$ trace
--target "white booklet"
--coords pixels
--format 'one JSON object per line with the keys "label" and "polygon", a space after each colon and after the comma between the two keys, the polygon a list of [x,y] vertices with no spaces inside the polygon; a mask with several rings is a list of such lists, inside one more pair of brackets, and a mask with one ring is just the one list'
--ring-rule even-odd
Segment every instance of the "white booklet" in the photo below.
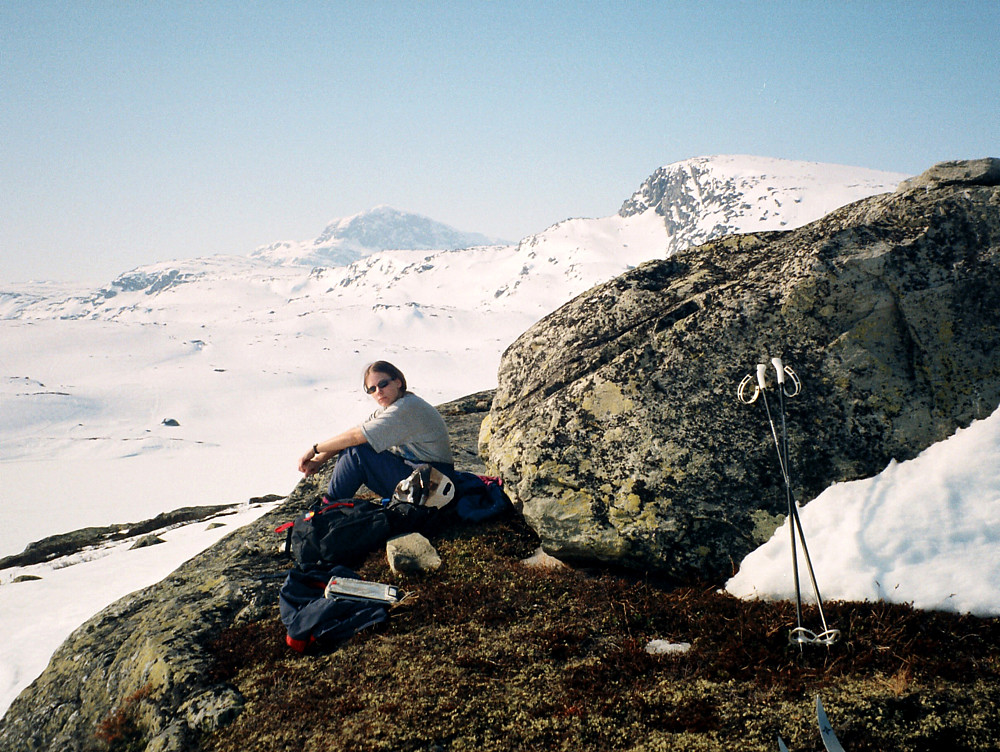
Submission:
{"label": "white booklet", "polygon": [[399,592],[397,588],[386,584],[334,576],[329,581],[324,592],[325,598],[347,597],[382,601],[395,604],[399,599]]}

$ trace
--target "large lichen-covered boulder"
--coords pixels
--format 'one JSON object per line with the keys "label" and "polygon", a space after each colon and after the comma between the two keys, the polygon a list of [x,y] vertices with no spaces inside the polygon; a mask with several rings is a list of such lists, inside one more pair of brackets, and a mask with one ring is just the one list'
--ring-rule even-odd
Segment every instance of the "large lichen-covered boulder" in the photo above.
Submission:
{"label": "large lichen-covered boulder", "polygon": [[808,226],[792,232],[728,237],[639,267],[572,300],[528,330],[503,355],[493,408],[480,433],[480,448],[552,555],[604,560],[684,578],[724,579],[744,556],[768,537],[788,507],[762,400],[748,406],[736,398],[740,379],[777,355],[798,374],[803,389],[786,403],[792,479],[800,502],[807,502],[832,483],[879,473],[891,459],[905,460],[975,419],[987,417],[1000,401],[1000,193],[997,159],[938,166],[903,189],[849,205]]}

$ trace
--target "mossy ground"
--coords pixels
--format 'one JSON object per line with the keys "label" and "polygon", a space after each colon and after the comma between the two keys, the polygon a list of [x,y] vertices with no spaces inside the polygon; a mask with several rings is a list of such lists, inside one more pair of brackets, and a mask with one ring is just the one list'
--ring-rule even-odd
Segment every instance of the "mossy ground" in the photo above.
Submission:
{"label": "mossy ground", "polygon": [[[796,620],[792,603],[742,602],[707,586],[668,587],[641,577],[596,571],[530,569],[521,563],[538,545],[532,533],[515,518],[492,524],[459,527],[434,540],[445,564],[435,574],[405,581],[391,574],[382,558],[373,556],[359,572],[367,579],[394,582],[413,594],[380,629],[361,633],[339,648],[321,654],[301,655],[287,649],[279,616],[226,631],[214,645],[214,678],[234,684],[248,701],[234,723],[202,739],[204,748],[218,752],[425,750],[488,752],[492,750],[776,750],[779,734],[793,752],[821,749],[813,699],[820,694],[837,735],[847,750],[983,750],[1000,748],[1000,621],[879,604],[829,603],[826,619],[844,633],[841,642],[831,648],[789,646],[787,633]],[[652,638],[692,643],[692,650],[680,656],[653,656],[644,649]]]}

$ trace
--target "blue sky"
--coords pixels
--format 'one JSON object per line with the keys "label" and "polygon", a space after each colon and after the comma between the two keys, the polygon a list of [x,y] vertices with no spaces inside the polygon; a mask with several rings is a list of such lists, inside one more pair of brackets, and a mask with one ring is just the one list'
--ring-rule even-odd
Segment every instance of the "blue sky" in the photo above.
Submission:
{"label": "blue sky", "polygon": [[565,218],[612,214],[658,166],[699,155],[741,153],[917,173],[944,159],[1000,156],[1000,57],[996,52],[1000,2],[346,2],[61,2],[2,0],[0,18],[0,283],[44,279],[104,282],[139,264],[220,253],[244,254],[273,241],[312,239],[332,220],[386,203],[464,229],[516,241]]}

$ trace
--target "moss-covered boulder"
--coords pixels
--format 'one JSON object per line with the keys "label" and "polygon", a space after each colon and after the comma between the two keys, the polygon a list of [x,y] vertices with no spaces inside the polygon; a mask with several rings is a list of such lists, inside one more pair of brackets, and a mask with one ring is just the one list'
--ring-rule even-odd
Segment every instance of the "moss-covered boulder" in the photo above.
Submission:
{"label": "moss-covered boulder", "polygon": [[797,231],[728,237],[639,267],[574,299],[527,331],[503,355],[495,401],[480,434],[480,447],[550,554],[610,561],[680,577],[720,579],[773,531],[787,505],[762,401],[748,406],[736,398],[740,379],[777,355],[799,375],[802,393],[786,401],[793,477],[800,502],[807,502],[832,483],[877,474],[892,459],[905,460],[975,419],[987,417],[1000,401],[1000,202],[997,159],[937,166],[899,191],[851,204]]}

